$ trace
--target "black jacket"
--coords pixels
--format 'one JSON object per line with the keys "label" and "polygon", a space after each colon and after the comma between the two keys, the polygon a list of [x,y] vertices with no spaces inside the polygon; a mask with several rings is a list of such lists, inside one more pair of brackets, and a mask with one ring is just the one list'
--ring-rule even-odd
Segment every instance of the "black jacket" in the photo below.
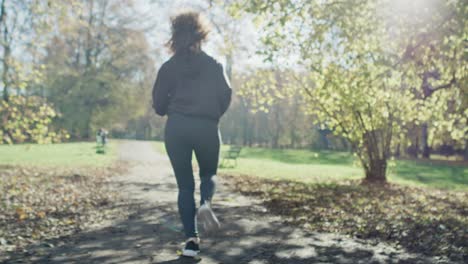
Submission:
{"label": "black jacket", "polygon": [[153,107],[157,114],[163,116],[167,114],[176,113],[210,119],[218,121],[228,108],[231,100],[231,89],[221,64],[204,52],[194,54],[176,54],[161,66],[153,89]]}

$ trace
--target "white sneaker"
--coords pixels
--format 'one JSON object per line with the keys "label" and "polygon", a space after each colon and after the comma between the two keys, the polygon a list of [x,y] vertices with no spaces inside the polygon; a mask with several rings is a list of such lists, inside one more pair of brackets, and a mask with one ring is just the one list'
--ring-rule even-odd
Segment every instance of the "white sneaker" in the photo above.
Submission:
{"label": "white sneaker", "polygon": [[192,237],[187,240],[184,248],[182,251],[182,256],[189,257],[196,257],[200,251],[199,245],[200,243],[200,239],[197,237]]}
{"label": "white sneaker", "polygon": [[208,232],[216,230],[220,228],[220,224],[217,218],[211,208],[209,202],[205,202],[198,210],[197,214],[198,220],[198,224],[199,222],[202,226],[204,231]]}

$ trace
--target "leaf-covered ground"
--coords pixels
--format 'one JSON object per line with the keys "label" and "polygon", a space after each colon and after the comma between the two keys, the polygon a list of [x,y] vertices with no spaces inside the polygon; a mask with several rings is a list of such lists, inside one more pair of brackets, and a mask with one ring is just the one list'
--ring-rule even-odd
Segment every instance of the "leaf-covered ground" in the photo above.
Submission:
{"label": "leaf-covered ground", "polygon": [[287,217],[287,221],[293,224],[299,224],[314,231],[333,232],[342,233],[365,239],[373,239],[392,242],[411,251],[422,253],[433,256],[446,256],[455,261],[468,262],[468,192],[452,192],[420,188],[406,187],[397,185],[377,186],[360,185],[357,181],[351,181],[334,184],[309,184],[291,181],[277,181],[245,176],[224,176],[232,183],[233,188],[244,194],[250,195],[261,196],[269,210]]}
{"label": "leaf-covered ground", "polygon": [[0,262],[9,253],[24,253],[30,245],[43,243],[45,247],[53,247],[56,245],[49,243],[50,239],[72,234],[92,225],[112,217],[112,213],[115,208],[111,205],[117,194],[106,183],[111,176],[121,173],[125,166],[121,165],[114,165],[110,167],[105,167],[55,168],[46,168],[11,166],[0,166]]}

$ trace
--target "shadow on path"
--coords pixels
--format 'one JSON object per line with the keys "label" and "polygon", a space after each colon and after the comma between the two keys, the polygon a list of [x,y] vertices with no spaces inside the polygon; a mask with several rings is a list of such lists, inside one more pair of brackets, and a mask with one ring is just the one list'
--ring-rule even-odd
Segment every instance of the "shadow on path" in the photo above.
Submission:
{"label": "shadow on path", "polygon": [[[428,263],[423,260],[408,256],[404,257],[400,253],[387,253],[385,248],[370,247],[366,244],[353,241],[348,241],[336,236],[302,232],[293,228],[285,226],[279,221],[273,221],[266,215],[254,212],[247,206],[218,209],[216,213],[230,219],[229,223],[225,222],[220,232],[210,237],[203,239],[202,261],[178,257],[176,252],[181,246],[178,242],[184,239],[178,223],[178,218],[174,206],[166,204],[161,204],[154,207],[142,207],[127,219],[109,227],[81,234],[73,239],[73,242],[62,247],[52,249],[48,256],[35,260],[39,263],[213,263],[354,263]],[[250,215],[251,219],[244,219],[245,215]]]}

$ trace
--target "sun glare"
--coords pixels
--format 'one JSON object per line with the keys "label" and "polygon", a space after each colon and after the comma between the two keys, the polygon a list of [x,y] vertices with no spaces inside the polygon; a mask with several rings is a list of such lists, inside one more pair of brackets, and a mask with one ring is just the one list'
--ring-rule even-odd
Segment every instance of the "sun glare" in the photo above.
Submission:
{"label": "sun glare", "polygon": [[439,0],[392,0],[388,1],[390,10],[397,15],[399,14],[404,15],[413,15],[418,17],[423,16],[429,15],[434,8],[438,6],[442,2]]}

